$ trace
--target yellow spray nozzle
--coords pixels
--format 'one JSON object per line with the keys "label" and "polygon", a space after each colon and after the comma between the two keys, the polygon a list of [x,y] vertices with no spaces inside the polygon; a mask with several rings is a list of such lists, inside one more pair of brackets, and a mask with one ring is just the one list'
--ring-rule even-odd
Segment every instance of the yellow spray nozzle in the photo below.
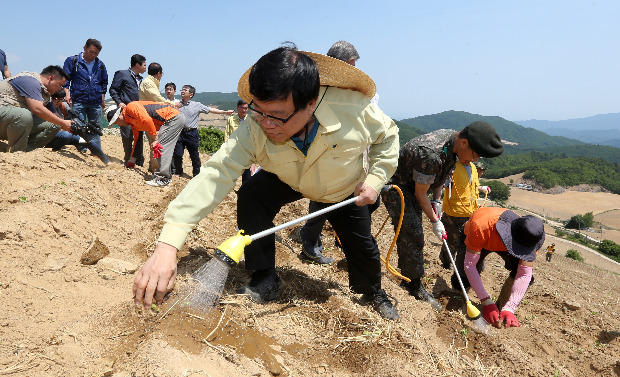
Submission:
{"label": "yellow spray nozzle", "polygon": [[215,256],[221,260],[232,266],[236,265],[239,261],[246,245],[249,245],[252,241],[251,237],[243,234],[243,230],[240,230],[236,235],[231,237],[226,240],[217,248],[215,252]]}
{"label": "yellow spray nozzle", "polygon": [[470,302],[472,301],[467,301],[466,303],[467,309],[467,313],[469,318],[472,319],[476,319],[480,317],[480,311]]}

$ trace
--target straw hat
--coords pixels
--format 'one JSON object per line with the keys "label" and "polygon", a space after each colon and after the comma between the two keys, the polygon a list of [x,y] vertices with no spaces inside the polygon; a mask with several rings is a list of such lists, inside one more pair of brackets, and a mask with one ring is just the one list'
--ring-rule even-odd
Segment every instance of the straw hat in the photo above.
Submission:
{"label": "straw hat", "polygon": [[[328,86],[348,89],[360,92],[370,99],[376,94],[376,87],[374,82],[369,76],[359,69],[343,61],[324,55],[312,52],[298,51],[309,56],[313,59],[317,66],[319,73],[321,86]],[[241,77],[238,84],[238,95],[245,101],[250,103],[252,99],[249,86],[249,77],[252,66]]]}

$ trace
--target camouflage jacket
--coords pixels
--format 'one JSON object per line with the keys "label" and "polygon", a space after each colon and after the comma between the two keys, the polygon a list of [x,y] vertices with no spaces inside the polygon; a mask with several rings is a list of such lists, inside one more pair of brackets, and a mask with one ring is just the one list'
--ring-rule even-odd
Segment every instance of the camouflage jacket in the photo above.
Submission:
{"label": "camouflage jacket", "polygon": [[389,182],[403,187],[407,186],[414,191],[415,183],[426,184],[430,184],[432,189],[443,185],[446,179],[454,168],[457,161],[457,155],[453,152],[455,136],[456,132],[452,130],[440,129],[417,137],[412,139],[401,148],[399,154],[398,167],[395,173]]}

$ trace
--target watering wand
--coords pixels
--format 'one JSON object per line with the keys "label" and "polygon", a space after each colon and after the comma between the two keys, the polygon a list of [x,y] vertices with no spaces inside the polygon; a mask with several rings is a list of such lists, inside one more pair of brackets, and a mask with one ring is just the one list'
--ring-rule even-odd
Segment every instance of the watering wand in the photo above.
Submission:
{"label": "watering wand", "polygon": [[321,215],[354,202],[359,198],[356,196],[346,200],[335,204],[297,219],[288,222],[263,231],[251,236],[243,234],[243,230],[240,230],[236,235],[229,238],[223,242],[220,246],[216,248],[214,255],[220,260],[232,267],[237,265],[243,253],[245,246],[249,245],[252,241],[259,239],[263,237],[294,225]]}
{"label": "watering wand", "polygon": [[463,285],[462,281],[451,252],[448,246],[446,239],[443,239],[444,246],[446,247],[446,250],[452,264],[463,294],[466,300],[467,313],[469,318],[473,320],[477,320],[481,317],[481,313],[471,302]]}

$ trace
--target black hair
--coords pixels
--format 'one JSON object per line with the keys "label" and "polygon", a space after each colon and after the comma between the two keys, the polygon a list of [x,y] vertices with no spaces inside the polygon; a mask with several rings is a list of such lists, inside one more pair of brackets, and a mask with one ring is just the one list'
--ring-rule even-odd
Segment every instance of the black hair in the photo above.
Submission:
{"label": "black hair", "polygon": [[183,88],[187,88],[187,89],[192,95],[193,96],[195,94],[196,90],[192,85],[184,85]]}
{"label": "black hair", "polygon": [[64,70],[64,69],[57,65],[50,65],[46,67],[41,71],[41,75],[47,76],[48,75],[53,75],[56,79],[64,78],[68,81],[70,79],[68,75]]}
{"label": "black hair", "polygon": [[163,71],[163,70],[160,64],[155,62],[153,62],[149,64],[148,69],[148,75],[154,76]]}
{"label": "black hair", "polygon": [[66,96],[66,92],[65,90],[61,88],[61,89],[51,95],[51,98],[54,99],[64,99]]}
{"label": "black hair", "polygon": [[239,101],[238,99],[237,106],[238,107],[242,105],[247,104],[247,102],[242,99],[240,99]]}
{"label": "black hair", "polygon": [[168,82],[170,83],[166,83],[164,87],[165,88],[169,87],[167,86],[172,86],[175,91],[176,91],[176,84],[172,82]]}
{"label": "black hair", "polygon": [[96,39],[90,38],[86,40],[85,47],[86,48],[90,47],[88,46],[93,46],[97,48],[100,52],[102,49],[102,45],[100,41]]}
{"label": "black hair", "polygon": [[315,62],[308,56],[297,50],[295,45],[281,47],[271,51],[259,59],[250,71],[249,80],[250,93],[258,100],[263,101],[285,100],[291,93],[296,111],[303,108],[311,101],[318,98],[320,87],[319,73]]}
{"label": "black hair", "polygon": [[136,64],[141,65],[146,61],[146,59],[143,55],[137,54],[135,54],[131,56],[130,67],[134,67]]}

